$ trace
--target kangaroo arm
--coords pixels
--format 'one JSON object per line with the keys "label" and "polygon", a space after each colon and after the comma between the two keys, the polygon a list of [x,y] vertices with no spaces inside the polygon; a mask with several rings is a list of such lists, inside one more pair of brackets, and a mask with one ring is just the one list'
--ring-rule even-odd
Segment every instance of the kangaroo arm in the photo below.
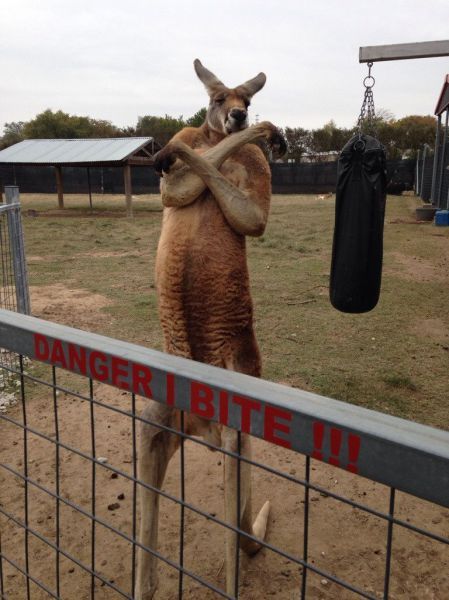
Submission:
{"label": "kangaroo arm", "polygon": [[219,172],[217,168],[201,155],[179,140],[174,140],[173,145],[173,152],[199,177],[206,187],[210,189],[230,226],[238,233],[245,235],[258,236],[262,234],[265,228],[269,212],[263,210],[252,200],[250,192],[245,193],[229,181]]}
{"label": "kangaroo arm", "polygon": [[[184,159],[183,163],[178,160],[168,173],[164,172],[161,184],[162,201],[164,206],[171,206],[180,207],[192,203],[208,186],[205,181]],[[263,122],[227,136],[215,146],[203,153],[200,157],[218,170],[228,157],[244,145],[266,137],[273,133],[274,127],[269,123]],[[162,152],[172,153],[180,140],[174,139]],[[177,156],[181,157],[178,152],[175,152]]]}

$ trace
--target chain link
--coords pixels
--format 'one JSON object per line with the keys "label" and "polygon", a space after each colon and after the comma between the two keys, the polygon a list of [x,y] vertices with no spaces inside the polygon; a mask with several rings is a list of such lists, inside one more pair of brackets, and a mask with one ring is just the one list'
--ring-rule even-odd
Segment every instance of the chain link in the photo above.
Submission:
{"label": "chain link", "polygon": [[374,133],[376,129],[375,116],[374,96],[372,88],[375,86],[375,80],[371,73],[371,69],[374,64],[370,62],[368,65],[368,76],[364,77],[363,83],[365,91],[360,113],[357,124],[357,127],[360,134],[363,128],[364,129]]}

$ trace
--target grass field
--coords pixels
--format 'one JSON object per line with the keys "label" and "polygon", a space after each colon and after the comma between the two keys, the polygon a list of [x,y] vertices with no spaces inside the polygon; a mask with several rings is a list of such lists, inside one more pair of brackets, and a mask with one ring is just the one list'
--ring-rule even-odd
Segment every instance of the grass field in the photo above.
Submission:
{"label": "grass field", "polygon": [[[359,315],[341,314],[330,306],[328,291],[335,198],[318,198],[314,196],[274,196],[268,228],[262,238],[248,240],[248,255],[255,309],[257,333],[264,364],[264,377],[367,407],[444,428],[449,428],[448,396],[449,380],[449,229],[415,222],[414,209],[421,202],[413,196],[388,197],[385,230],[385,253],[381,300],[371,313]],[[59,212],[55,196],[23,194],[22,201],[33,315],[159,349],[161,345],[153,272],[155,255],[162,213],[159,198],[155,196],[140,196],[135,201],[135,219],[124,218],[124,202],[121,196],[94,196],[94,212],[90,214],[87,197],[66,196],[66,210]]]}

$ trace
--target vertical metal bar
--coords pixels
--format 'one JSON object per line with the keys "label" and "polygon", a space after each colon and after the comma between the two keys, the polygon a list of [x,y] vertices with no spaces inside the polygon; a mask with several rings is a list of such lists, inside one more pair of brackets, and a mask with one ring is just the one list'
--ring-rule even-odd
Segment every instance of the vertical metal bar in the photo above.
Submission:
{"label": "vertical metal bar", "polygon": [[26,529],[24,533],[25,537],[25,564],[26,578],[27,600],[30,600],[30,581],[29,576],[30,572],[29,567],[29,533],[28,529],[29,525],[29,512],[28,473],[28,446],[27,423],[26,401],[24,374],[23,356],[19,355],[20,377],[21,399],[22,404],[23,432],[23,459],[24,483],[24,520]]}
{"label": "vertical metal bar", "polygon": [[302,575],[301,590],[301,600],[305,600],[306,596],[307,582],[307,569],[306,565],[308,558],[308,549],[309,527],[309,503],[310,489],[308,484],[310,483],[310,457],[306,455],[305,470],[305,477],[306,485],[304,489],[304,513],[303,536],[303,559],[304,563]]}
{"label": "vertical metal bar", "polygon": [[237,461],[237,529],[236,538],[237,536],[236,545],[235,568],[234,596],[236,600],[238,600],[239,594],[239,575],[240,563],[239,556],[240,544],[241,510],[241,462],[240,458],[241,454],[241,431],[237,431],[237,452],[238,456]]}
{"label": "vertical metal bar", "polygon": [[[180,442],[180,466],[181,488],[181,492],[180,497],[183,503],[180,505],[180,542],[179,565],[184,568],[184,542],[185,520],[185,508],[184,504],[185,500],[185,458],[184,437],[181,435]],[[181,600],[183,596],[183,570],[178,570],[178,598]],[[180,429],[183,434],[185,432],[184,411],[180,411]]]}
{"label": "vertical metal bar", "polygon": [[415,177],[416,177],[415,190],[417,196],[420,196],[420,170],[419,165],[420,167],[421,154],[421,150],[418,150],[416,166]]}
{"label": "vertical metal bar", "polygon": [[[389,520],[387,534],[386,562],[385,567],[384,590],[384,600],[388,600],[389,594],[389,589],[391,569],[392,540],[393,534],[393,524],[392,520]],[[395,489],[390,487],[389,517],[390,515],[391,519],[394,515],[395,503]]]}
{"label": "vertical metal bar", "polygon": [[21,220],[19,190],[17,186],[5,186],[5,193],[6,203],[12,207],[8,214],[8,219],[10,243],[13,262],[18,312],[30,315],[30,304],[24,242],[24,238]]}
{"label": "vertical metal bar", "polygon": [[2,555],[3,557],[2,550],[2,533],[0,528],[0,594],[2,598],[5,593],[4,585],[3,572],[3,564]]}
{"label": "vertical metal bar", "polygon": [[56,539],[55,542],[58,549],[56,552],[56,586],[57,596],[60,597],[60,554],[59,550],[60,540],[60,467],[59,426],[59,421],[57,397],[57,392],[56,387],[57,383],[56,374],[56,368],[52,366],[53,396],[53,402],[55,426],[55,466],[56,474],[55,478],[56,492],[56,520],[55,525],[56,529],[55,534]]}
{"label": "vertical metal bar", "polygon": [[136,548],[137,526],[137,443],[136,420],[136,398],[133,392],[131,396],[132,408],[132,450],[133,472],[133,493],[132,516],[132,537],[133,541],[132,548],[131,583],[132,587],[131,592],[131,596],[134,597],[136,581]]}
{"label": "vertical metal bar", "polygon": [[[90,417],[91,437],[91,445],[92,459],[96,458],[95,427],[94,405],[93,401],[94,397],[93,392],[93,380],[89,378]],[[95,519],[92,519],[91,524],[91,572],[92,570],[91,579],[91,599],[94,600],[95,596],[95,532]],[[92,462],[91,487],[91,513],[94,518],[96,514],[96,464],[94,459]]]}
{"label": "vertical metal bar", "polygon": [[420,184],[420,194],[419,194],[421,198],[423,197],[424,185],[424,179],[425,167],[428,149],[428,145],[424,144],[423,156],[422,161],[421,179]]}
{"label": "vertical metal bar", "polygon": [[438,115],[435,138],[435,146],[433,167],[432,174],[432,179],[431,196],[430,200],[432,204],[436,204],[436,187],[438,168],[440,149],[440,137],[441,119],[441,115]]}
{"label": "vertical metal bar", "polygon": [[441,208],[441,201],[443,178],[445,166],[445,161],[446,147],[448,130],[449,108],[446,112],[446,116],[444,130],[443,135],[441,155],[441,163],[438,188],[437,203],[438,208]]}

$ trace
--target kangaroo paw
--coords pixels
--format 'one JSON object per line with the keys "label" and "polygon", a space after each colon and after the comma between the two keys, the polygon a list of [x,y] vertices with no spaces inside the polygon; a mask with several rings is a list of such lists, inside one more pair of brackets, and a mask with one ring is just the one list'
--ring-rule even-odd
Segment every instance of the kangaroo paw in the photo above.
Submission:
{"label": "kangaroo paw", "polygon": [[[265,540],[268,520],[270,509],[270,501],[266,501],[259,512],[252,526],[252,534],[259,539]],[[261,544],[242,536],[241,541],[241,547],[248,556],[253,556],[261,549]]]}

